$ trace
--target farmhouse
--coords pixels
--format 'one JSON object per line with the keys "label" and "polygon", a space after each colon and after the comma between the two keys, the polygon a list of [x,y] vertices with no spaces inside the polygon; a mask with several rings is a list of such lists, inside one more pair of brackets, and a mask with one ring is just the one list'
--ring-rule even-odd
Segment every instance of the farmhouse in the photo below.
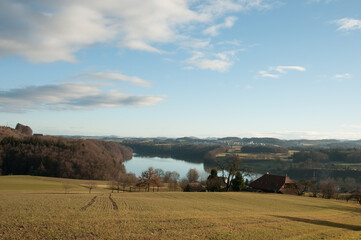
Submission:
{"label": "farmhouse", "polygon": [[277,193],[292,194],[296,194],[296,183],[286,176],[273,175],[268,173],[261,177],[251,183],[250,184],[249,186],[256,191],[271,192]]}

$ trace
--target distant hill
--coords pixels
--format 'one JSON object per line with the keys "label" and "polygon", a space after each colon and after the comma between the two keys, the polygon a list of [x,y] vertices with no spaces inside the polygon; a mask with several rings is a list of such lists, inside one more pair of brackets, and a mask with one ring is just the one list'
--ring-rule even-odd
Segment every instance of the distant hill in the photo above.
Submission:
{"label": "distant hill", "polygon": [[104,141],[79,139],[37,135],[33,136],[29,134],[31,129],[20,127],[18,130],[7,127],[0,127],[0,170],[3,175],[13,174],[30,175],[35,175],[84,179],[105,179],[116,172],[125,171],[122,162],[132,158],[132,149],[116,143]]}
{"label": "distant hill", "polygon": [[157,144],[153,142],[127,141],[124,141],[123,144],[132,148],[137,155],[146,156],[156,156],[171,157],[175,159],[186,160],[192,162],[205,162],[209,161],[213,162],[216,158],[217,154],[224,153],[227,148],[223,146],[217,145],[206,145],[189,143],[185,144],[178,143],[174,144]]}
{"label": "distant hill", "polygon": [[249,138],[229,137],[220,138],[212,137],[205,138],[187,137],[176,138],[156,137],[139,138],[131,137],[118,137],[100,136],[96,137],[76,136],[63,136],[69,138],[87,138],[111,141],[116,142],[146,142],[158,144],[191,144],[214,145],[230,146],[235,145],[239,145],[241,146],[254,144],[257,145],[267,145],[283,147],[290,149],[301,150],[309,149],[328,148],[356,148],[361,149],[361,140],[347,140],[329,139],[311,140],[307,139],[285,140],[276,138],[264,137],[253,137]]}

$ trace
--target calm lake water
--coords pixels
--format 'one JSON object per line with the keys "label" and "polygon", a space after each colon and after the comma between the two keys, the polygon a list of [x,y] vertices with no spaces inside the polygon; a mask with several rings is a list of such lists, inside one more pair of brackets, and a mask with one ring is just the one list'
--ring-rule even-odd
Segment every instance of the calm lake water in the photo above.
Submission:
{"label": "calm lake water", "polygon": [[185,178],[189,169],[194,168],[199,172],[201,178],[206,179],[209,174],[204,169],[204,163],[193,163],[181,160],[177,160],[172,158],[148,157],[142,157],[134,155],[132,159],[124,162],[127,172],[131,172],[137,174],[135,175],[140,176],[142,172],[146,170],[150,167],[162,169],[164,172],[169,171],[175,171],[179,173],[181,178]]}
{"label": "calm lake water", "polygon": [[[186,178],[187,173],[189,169],[194,168],[198,171],[200,175],[200,179],[206,179],[209,175],[209,173],[205,171],[203,163],[195,163],[189,162],[182,160],[178,160],[171,158],[150,157],[146,157],[134,155],[132,159],[124,162],[127,172],[131,172],[137,174],[135,175],[140,176],[142,172],[146,170],[150,167],[162,169],[164,172],[169,171],[175,171],[180,174],[180,178]],[[257,178],[262,175],[257,174],[251,177],[244,177],[249,179],[249,180]],[[219,177],[220,175],[222,173],[219,173]]]}

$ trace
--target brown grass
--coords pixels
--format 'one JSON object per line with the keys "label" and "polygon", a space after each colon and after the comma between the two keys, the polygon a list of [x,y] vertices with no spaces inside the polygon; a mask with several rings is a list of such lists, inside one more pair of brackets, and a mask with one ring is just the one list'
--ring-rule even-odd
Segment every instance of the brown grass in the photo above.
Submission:
{"label": "brown grass", "polygon": [[[263,239],[361,239],[361,207],[355,203],[275,194],[237,193],[185,193],[181,192],[119,193],[112,193],[109,198],[109,190],[96,190],[94,194],[82,193],[65,194],[56,191],[49,193],[34,189],[29,192],[23,192],[11,191],[2,189],[0,193],[0,239]],[[94,198],[94,202],[82,212],[81,207],[88,205]],[[0,177],[0,184],[5,182],[7,177]],[[114,202],[119,210],[114,211]],[[48,183],[43,179],[44,184]]]}

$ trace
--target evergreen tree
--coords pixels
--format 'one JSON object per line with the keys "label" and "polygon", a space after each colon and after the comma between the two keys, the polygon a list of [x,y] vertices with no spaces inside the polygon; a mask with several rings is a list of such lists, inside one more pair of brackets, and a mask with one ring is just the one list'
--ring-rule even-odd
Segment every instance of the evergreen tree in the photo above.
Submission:
{"label": "evergreen tree", "polygon": [[231,182],[231,184],[233,191],[240,191],[245,189],[245,185],[243,177],[240,171],[237,171],[237,172],[234,179]]}
{"label": "evergreen tree", "polygon": [[222,183],[222,181],[217,175],[217,171],[216,169],[212,169],[211,172],[212,173],[208,176],[206,184],[206,188],[207,190],[212,192],[216,191],[220,191]]}

